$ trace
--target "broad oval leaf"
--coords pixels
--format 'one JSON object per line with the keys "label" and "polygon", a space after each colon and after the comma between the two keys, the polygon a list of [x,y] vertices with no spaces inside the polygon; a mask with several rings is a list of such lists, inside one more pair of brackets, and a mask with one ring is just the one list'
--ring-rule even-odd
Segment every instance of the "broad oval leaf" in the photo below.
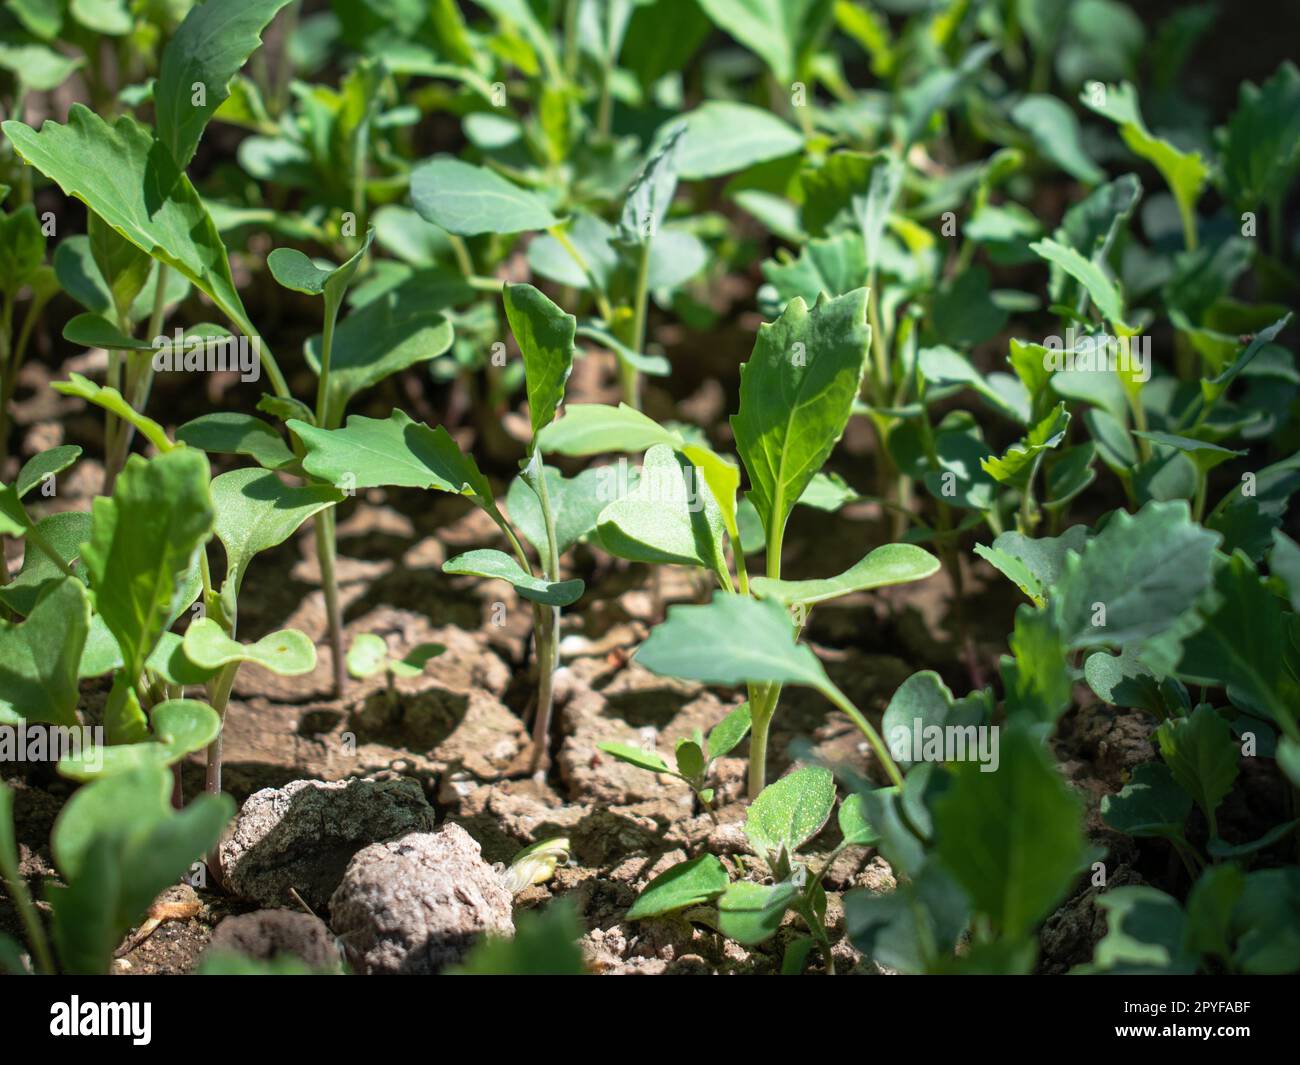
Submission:
{"label": "broad oval leaf", "polygon": [[834,773],[822,766],[807,766],[796,769],[764,789],[749,807],[745,829],[746,835],[752,847],[772,865],[780,853],[791,856],[822,829],[829,818],[835,803]]}
{"label": "broad oval leaf", "polygon": [[411,173],[411,203],[425,220],[459,236],[473,236],[485,233],[509,234],[551,228],[559,221],[537,196],[515,185],[491,170],[469,164],[450,156],[443,155],[432,158]]}
{"label": "broad oval leaf", "polygon": [[229,637],[215,620],[205,617],[194,621],[185,632],[183,647],[186,657],[202,669],[213,670],[236,663],[249,662],[263,667],[281,676],[294,676],[312,672],[316,663],[315,646],[305,634],[293,629],[282,630],[268,635],[251,644],[244,644]]}
{"label": "broad oval leaf", "polygon": [[159,703],[149,712],[154,739],[141,742],[83,749],[78,756],[66,756],[57,763],[60,774],[78,781],[86,781],[149,766],[170,767],[188,754],[205,749],[215,740],[221,729],[221,718],[213,708],[197,700],[175,699]]}
{"label": "broad oval leaf", "polygon": [[809,647],[796,643],[789,614],[775,601],[759,601],[743,596],[718,592],[708,605],[676,605],[669,608],[666,620],[654,629],[635,655],[636,662],[655,673],[721,685],[770,682],[795,684],[826,690],[830,683],[821,664]]}

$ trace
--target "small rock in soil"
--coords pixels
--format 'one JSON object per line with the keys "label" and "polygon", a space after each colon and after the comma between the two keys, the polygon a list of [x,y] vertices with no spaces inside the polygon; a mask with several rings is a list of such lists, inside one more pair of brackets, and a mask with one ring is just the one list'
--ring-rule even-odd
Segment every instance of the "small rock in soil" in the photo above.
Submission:
{"label": "small rock in soil", "polygon": [[323,921],[312,915],[284,909],[265,909],[246,914],[227,917],[216,928],[205,953],[218,952],[234,953],[258,961],[271,961],[283,955],[291,955],[315,971],[337,971],[341,959],[336,941]]}
{"label": "small rock in soil", "polygon": [[313,910],[323,906],[340,881],[353,855],[365,845],[411,833],[432,831],[436,818],[417,781],[400,779],[379,781],[361,779],[329,783],[305,780],[291,782],[283,788],[259,790],[247,799],[232,829],[219,848],[226,887],[237,895],[270,907],[290,902],[289,888],[295,888]]}
{"label": "small rock in soil", "polygon": [[484,935],[513,936],[512,898],[499,876],[481,857],[479,845],[458,825],[448,823],[436,832],[422,832],[366,848],[355,855],[330,902],[332,925],[356,971],[365,974],[433,974],[462,960],[471,947]]}

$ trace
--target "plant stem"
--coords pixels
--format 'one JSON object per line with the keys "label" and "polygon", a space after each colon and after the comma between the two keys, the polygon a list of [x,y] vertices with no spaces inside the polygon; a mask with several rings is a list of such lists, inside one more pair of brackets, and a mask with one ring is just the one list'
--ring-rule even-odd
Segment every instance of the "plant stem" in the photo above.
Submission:
{"label": "plant stem", "polygon": [[[18,912],[26,933],[35,966],[38,972],[44,975],[52,975],[55,971],[49,943],[35,907],[15,861],[17,855],[15,850],[11,856],[7,847],[0,847],[0,872],[6,885],[9,896]],[[12,794],[6,787],[3,815],[11,820],[12,810]],[[5,834],[10,834],[6,825]]]}
{"label": "plant stem", "polygon": [[831,685],[822,692],[831,702],[850,717],[867,738],[890,779],[892,784],[901,788],[903,781],[902,775],[879,734],[865,717],[837,687]]}
{"label": "plant stem", "polygon": [[750,703],[751,715],[751,732],[748,783],[748,796],[751,801],[757,798],[766,785],[766,761],[768,736],[773,713],[767,709],[768,685],[761,685],[756,687],[751,687]]}
{"label": "plant stem", "polygon": [[[640,248],[633,308],[634,314],[629,337],[629,345],[637,354],[644,351],[648,295],[648,276],[652,238],[647,238]],[[640,375],[636,367],[620,360],[620,371],[623,384],[624,402],[637,410],[641,410]]]}
{"label": "plant stem", "polygon": [[[325,602],[333,672],[334,696],[341,699],[346,685],[346,673],[343,652],[341,611],[336,570],[337,554],[336,519],[335,508],[328,507],[316,516],[316,550]],[[330,429],[329,384],[333,339],[340,301],[326,297],[315,415],[317,426]]]}
{"label": "plant stem", "polygon": [[[560,622],[560,607],[548,607],[537,612],[537,619],[541,624],[536,637],[538,661],[538,698],[533,730],[533,746],[530,765],[531,773],[540,772],[549,743],[550,722],[553,706],[553,676],[558,663],[558,634]],[[551,582],[559,580],[559,555],[554,515],[549,498],[544,465],[539,452],[535,454],[538,469],[536,486],[547,538],[547,551],[543,566],[545,578]]]}

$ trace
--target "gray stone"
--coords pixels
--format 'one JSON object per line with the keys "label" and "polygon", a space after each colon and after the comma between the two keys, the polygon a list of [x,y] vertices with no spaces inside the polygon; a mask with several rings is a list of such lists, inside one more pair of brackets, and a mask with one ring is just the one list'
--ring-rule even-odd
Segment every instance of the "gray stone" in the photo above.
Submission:
{"label": "gray stone", "polygon": [[334,938],[325,924],[314,915],[283,909],[265,909],[241,915],[227,917],[217,926],[205,953],[233,953],[257,961],[269,961],[287,955],[297,958],[309,968],[320,972],[336,972],[340,967],[341,957]]}
{"label": "gray stone", "polygon": [[431,831],[437,820],[417,781],[406,779],[383,780],[356,779],[336,782],[294,781],[280,789],[262,789],[249,797],[219,849],[225,887],[236,895],[270,907],[293,904],[289,889],[294,887],[312,909],[322,908],[340,881],[353,855],[366,845],[409,833]]}
{"label": "gray stone", "polygon": [[436,832],[413,834],[365,848],[355,856],[330,901],[331,922],[355,971],[365,974],[433,974],[459,961],[483,935],[513,936],[512,899],[499,874],[482,859],[479,844],[457,824],[446,824]]}

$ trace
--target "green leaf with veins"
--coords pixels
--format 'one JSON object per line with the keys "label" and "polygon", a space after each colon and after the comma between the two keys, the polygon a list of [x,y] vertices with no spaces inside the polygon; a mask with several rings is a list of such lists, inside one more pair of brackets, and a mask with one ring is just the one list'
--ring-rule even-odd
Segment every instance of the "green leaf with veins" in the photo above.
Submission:
{"label": "green leaf with veins", "polygon": [[598,516],[596,528],[602,547],[616,556],[639,562],[702,566],[720,574],[726,572],[723,518],[707,487],[686,460],[666,445],[656,445],[646,452],[636,488],[605,506]]}
{"label": "green leaf with veins", "polygon": [[671,127],[660,143],[653,147],[647,161],[630,188],[624,203],[617,230],[617,239],[620,244],[640,247],[649,244],[659,232],[672,202],[678,181],[677,158],[688,126],[680,122]]}
{"label": "green leaf with veins", "polygon": [[811,648],[797,643],[788,613],[778,603],[718,592],[708,605],[676,605],[669,608],[666,620],[655,628],[635,654],[635,661],[654,673],[722,685],[741,685],[749,682],[795,684],[823,691],[834,689]]}
{"label": "green leaf with veins", "polygon": [[77,578],[64,578],[40,596],[24,621],[14,623],[0,621],[0,714],[0,724],[13,724],[18,720],[67,726],[78,725],[76,710],[79,698],[78,665],[90,626],[91,608],[85,586]]}
{"label": "green leaf with veins", "polygon": [[1031,427],[1028,433],[1001,456],[982,460],[981,465],[985,472],[998,481],[1024,489],[1030,480],[1038,459],[1043,452],[1057,447],[1065,438],[1071,417],[1062,401],[1043,419]]}
{"label": "green leaf with veins", "polygon": [[1065,897],[1088,859],[1089,851],[1082,831],[1082,806],[1039,742],[1022,729],[1003,729],[999,772],[983,772],[979,764],[969,761],[957,764],[952,783],[934,802],[934,834],[938,859],[968,892],[977,910],[987,916],[1004,936],[1025,935]]}
{"label": "green leaf with veins", "polygon": [[173,450],[176,446],[159,423],[132,408],[115,388],[100,386],[78,373],[71,373],[68,382],[54,382],[51,387],[60,394],[78,397],[107,410],[133,425],[155,448],[164,453]]}
{"label": "green leaf with veins", "polygon": [[539,198],[488,169],[470,164],[446,155],[439,155],[416,168],[410,176],[411,202],[422,218],[456,235],[471,236],[487,233],[508,234],[548,229],[560,222]]}
{"label": "green leaf with veins", "polygon": [[179,272],[210,297],[231,320],[246,324],[247,316],[234,283],[224,245],[198,193],[167,151],[145,126],[128,116],[121,116],[111,125],[83,105],[72,104],[66,125],[46,120],[39,133],[19,121],[5,121],[2,129],[22,158],[57,183],[64,193],[79,199],[130,242]]}
{"label": "green leaf with veins", "polygon": [[236,596],[250,563],[255,556],[284,542],[309,518],[344,499],[343,493],[329,485],[313,484],[298,486],[286,485],[275,472],[255,468],[244,468],[223,474],[212,480],[211,493],[215,512],[214,533],[225,548],[227,560],[226,580],[233,583]]}
{"label": "green leaf with veins", "polygon": [[726,756],[742,741],[749,732],[752,722],[749,702],[745,701],[731,711],[709,732],[706,745],[708,757],[712,760]]}
{"label": "green leaf with veins", "polygon": [[803,137],[799,132],[769,110],[744,103],[724,100],[709,100],[685,114],[686,130],[678,151],[676,168],[681,177],[688,180],[700,180],[741,172],[757,164],[793,155],[803,147]]}
{"label": "green leaf with veins", "polygon": [[20,500],[49,477],[56,475],[70,467],[82,455],[82,448],[76,445],[60,445],[42,451],[25,462],[18,473],[13,486]]}
{"label": "green leaf with veins", "polygon": [[[618,467],[611,465],[586,469],[572,478],[565,478],[558,469],[549,466],[545,468],[548,495],[555,525],[558,552],[562,554],[595,529],[600,512],[611,500],[618,498],[623,487],[617,483]],[[511,483],[506,496],[506,507],[515,530],[543,556],[547,549],[546,529],[537,495],[522,476],[517,476]],[[635,470],[628,470],[628,488],[636,485]]]}
{"label": "green leaf with veins", "polygon": [[190,754],[205,749],[216,739],[221,729],[221,718],[213,708],[199,701],[184,699],[162,701],[150,710],[150,720],[154,738],[141,742],[83,749],[79,756],[65,756],[59,760],[58,770],[61,775],[83,782],[148,766],[168,767]]}
{"label": "green leaf with veins", "polygon": [[[1161,174],[1173,194],[1186,228],[1194,232],[1194,216],[1195,206],[1212,171],[1198,152],[1182,152],[1167,140],[1153,136],[1147,128],[1140,112],[1136,90],[1127,82],[1115,87],[1094,82],[1085,85],[1080,95],[1081,102],[1095,112],[1115,122],[1126,145],[1137,155],[1151,163]],[[1100,102],[1094,95],[1100,89]]]}
{"label": "green leaf with veins", "polygon": [[[29,546],[25,551],[22,567],[9,583],[0,587],[0,600],[21,616],[29,615],[48,582],[62,580],[66,574],[45,551]],[[50,514],[36,523],[35,529],[46,545],[84,580],[83,571],[79,566],[80,547],[89,537],[91,518],[89,513],[82,511],[69,511]]]}
{"label": "green leaf with veins", "polygon": [[1118,793],[1104,796],[1100,808],[1102,819],[1108,827],[1135,837],[1181,838],[1186,820],[1193,804],[1192,794],[1177,783],[1168,767],[1160,762],[1151,762],[1136,766],[1130,780]]}
{"label": "green leaf with veins", "polygon": [[1205,530],[1192,521],[1185,501],[1147,503],[1135,516],[1117,510],[1103,530],[1086,543],[1081,552],[1067,554],[1052,601],[1058,609],[1062,636],[1070,648],[1118,646],[1163,632],[1194,603],[1211,581],[1211,559],[1220,535]]}
{"label": "green leaf with veins", "polygon": [[507,318],[523,358],[531,424],[534,437],[553,420],[564,398],[565,386],[573,365],[576,318],[565,312],[535,287],[526,284],[506,285],[502,293]]}
{"label": "green leaf with veins", "polygon": [[728,889],[729,876],[717,857],[707,854],[678,864],[651,880],[625,915],[627,920],[642,920],[711,902]]}
{"label": "green leaf with veins", "polygon": [[751,583],[754,593],[761,598],[772,598],[788,606],[796,605],[809,606],[852,593],[924,579],[939,570],[940,562],[933,554],[911,544],[889,544],[875,548],[856,564],[836,577],[805,580],[779,580],[756,576]]}
{"label": "green leaf with veins", "polygon": [[[261,42],[262,32],[288,0],[208,0],[192,7],[163,50],[153,96],[158,137],[182,171],[190,163],[208,121],[229,95],[229,84]],[[203,86],[202,102],[196,103],[196,86]]]}
{"label": "green leaf with veins", "polygon": [[252,415],[234,412],[213,412],[194,419],[180,426],[176,431],[176,437],[179,442],[212,454],[234,454],[248,456],[267,470],[285,469],[298,463],[297,457],[272,425]]}
{"label": "green leaf with veins", "polygon": [[1212,591],[1196,607],[1202,623],[1182,643],[1182,652],[1176,672],[1185,681],[1224,687],[1235,706],[1272,717],[1283,729],[1297,718],[1297,687],[1286,671],[1288,643],[1287,622],[1281,600],[1266,587],[1243,552],[1237,550],[1230,558],[1219,563],[1213,576]]}
{"label": "green leaf with veins", "polygon": [[385,420],[352,415],[344,428],[329,430],[320,429],[293,418],[286,423],[308,450],[302,464],[309,474],[335,486],[347,484],[353,488],[390,487],[415,487],[466,495],[492,515],[497,514],[490,485],[471,456],[463,453],[443,427],[432,428],[415,421],[398,409]]}
{"label": "green leaf with veins", "polygon": [[632,745],[614,742],[602,742],[597,745],[599,750],[619,760],[652,773],[670,773],[674,772],[657,752],[651,751]]}
{"label": "green leaf with veins", "polygon": [[730,420],[740,456],[750,479],[749,497],[760,515],[770,545],[780,543],[788,515],[814,475],[821,469],[847,425],[866,368],[870,330],[866,323],[867,290],[861,289],[834,299],[823,299],[810,311],[801,299],[792,300],[777,322],[761,325],[750,361],[742,365],[739,410]]}
{"label": "green leaf with veins", "polygon": [[207,459],[201,452],[182,447],[147,461],[133,454],[119,476],[111,498],[99,497],[93,501],[91,535],[81,554],[94,591],[96,609],[118,642],[128,682],[134,682],[178,607],[197,554],[210,535],[214,520]]}
{"label": "green leaf with veins", "polygon": [[767,65],[778,83],[787,86],[799,77],[801,64],[807,52],[830,24],[833,5],[829,0],[699,0],[700,6],[718,28],[734,37],[758,55]]}
{"label": "green leaf with veins", "polygon": [[1157,730],[1155,736],[1162,756],[1173,778],[1195,801],[1209,821],[1214,837],[1215,811],[1235,783],[1238,773],[1239,747],[1226,720],[1209,705],[1200,705],[1186,718],[1165,720]]}
{"label": "green leaf with veins", "polygon": [[246,662],[260,666],[282,676],[296,676],[311,672],[316,662],[315,646],[305,634],[293,629],[277,631],[247,645],[229,637],[215,620],[206,616],[193,622],[186,631],[183,643],[184,655],[203,670],[215,670],[232,664]]}
{"label": "green leaf with veins", "polygon": [[480,549],[463,553],[445,562],[442,568],[444,573],[469,575],[504,580],[511,584],[522,597],[536,603],[551,606],[569,606],[583,595],[584,583],[581,579],[550,581],[528,574],[513,557],[500,551],[489,549]]}
{"label": "green leaf with veins", "polygon": [[755,852],[774,868],[780,854],[790,857],[824,827],[834,807],[835,797],[834,773],[822,766],[806,766],[794,770],[765,788],[749,807],[745,828],[746,836]]}
{"label": "green leaf with veins", "polygon": [[[336,328],[331,351],[329,418],[336,425],[354,396],[405,369],[440,356],[451,348],[455,332],[449,320],[436,308],[394,292],[379,297],[352,311]],[[313,372],[319,374],[323,337],[317,333],[305,345],[306,359]]]}
{"label": "green leaf with veins", "polygon": [[787,882],[767,885],[748,881],[738,881],[730,886],[718,901],[719,926],[723,934],[743,945],[750,946],[760,944],[776,934],[787,910],[799,897],[799,890],[793,883]]}

